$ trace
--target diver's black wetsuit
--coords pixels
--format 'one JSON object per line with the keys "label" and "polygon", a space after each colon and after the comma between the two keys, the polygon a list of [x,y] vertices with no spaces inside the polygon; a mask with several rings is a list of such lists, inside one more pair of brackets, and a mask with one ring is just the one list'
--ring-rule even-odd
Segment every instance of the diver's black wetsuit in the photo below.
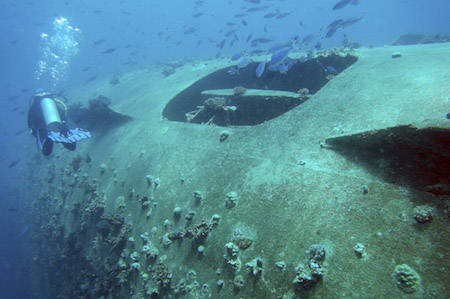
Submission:
{"label": "diver's black wetsuit", "polygon": [[[44,98],[49,98],[53,99],[57,96],[49,93],[44,95],[37,95],[33,96],[31,105],[30,106],[28,114],[28,127],[32,135],[37,138],[38,147],[42,149],[42,153],[47,156],[51,154],[53,149],[53,140],[49,139],[47,134],[51,131],[60,133],[63,135],[67,136],[68,129],[66,125],[66,117],[65,108],[62,104],[57,101],[55,101],[61,121],[61,123],[52,123],[48,126],[46,125],[43,113],[41,107],[41,100]],[[67,143],[61,142],[64,147],[72,151],[76,149],[76,143]]]}

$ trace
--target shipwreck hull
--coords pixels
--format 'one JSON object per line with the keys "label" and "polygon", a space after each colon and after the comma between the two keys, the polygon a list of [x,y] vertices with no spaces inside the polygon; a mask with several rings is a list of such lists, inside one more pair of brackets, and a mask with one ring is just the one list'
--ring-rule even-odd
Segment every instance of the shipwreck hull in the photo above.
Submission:
{"label": "shipwreck hull", "polygon": [[[229,61],[211,61],[207,64],[187,65],[167,78],[157,70],[128,73],[114,88],[102,83],[74,91],[68,97],[87,98],[97,94],[108,96],[116,110],[133,117],[133,121],[96,136],[94,129],[92,140],[81,143],[75,153],[59,150],[53,160],[37,162],[47,176],[40,179],[40,190],[30,189],[31,194],[47,194],[34,203],[41,211],[35,227],[50,227],[46,234],[36,230],[35,237],[51,244],[66,244],[48,252],[38,251],[35,265],[48,274],[56,266],[47,264],[48,255],[66,253],[60,263],[82,265],[80,277],[70,286],[80,294],[108,294],[118,298],[127,294],[182,297],[210,294],[214,298],[286,298],[307,296],[311,298],[401,298],[405,293],[395,274],[397,265],[408,264],[420,277],[411,293],[420,297],[445,298],[449,293],[449,235],[448,195],[414,185],[414,178],[391,180],[397,165],[381,155],[359,157],[366,140],[371,151],[383,152],[383,140],[359,138],[344,144],[344,151],[334,139],[408,124],[418,129],[435,128],[448,137],[450,104],[449,94],[450,45],[443,44],[360,50],[354,63],[299,105],[275,118],[256,125],[226,127],[197,124],[163,118],[163,111],[178,94],[202,78],[229,65]],[[425,223],[417,220],[415,207],[429,205],[433,218]],[[323,260],[314,260],[307,251],[313,245],[319,245],[327,252]],[[448,172],[442,171],[428,184],[448,188]],[[310,273],[310,282],[304,277],[312,260],[319,264],[320,273]],[[152,244],[158,252],[154,258],[142,251],[145,244]],[[94,271],[103,288],[94,289],[95,282],[87,277]],[[449,148],[445,142],[437,150],[448,160]],[[444,167],[434,160],[426,172]],[[35,284],[48,284],[52,275],[48,276]],[[62,293],[55,285],[48,294]],[[403,53],[399,59],[390,57],[396,51]],[[149,242],[140,236],[147,233]],[[87,284],[83,290],[77,285]]]}

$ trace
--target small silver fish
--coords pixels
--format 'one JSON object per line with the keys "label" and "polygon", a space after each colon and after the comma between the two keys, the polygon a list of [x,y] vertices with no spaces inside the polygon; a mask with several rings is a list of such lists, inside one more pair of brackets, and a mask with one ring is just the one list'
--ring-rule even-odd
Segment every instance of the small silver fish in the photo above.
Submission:
{"label": "small silver fish", "polygon": [[261,62],[257,67],[256,70],[256,74],[257,78],[260,78],[262,75],[264,71],[266,63],[266,61]]}
{"label": "small silver fish", "polygon": [[251,58],[246,57],[244,58],[238,63],[237,67],[239,68],[243,68],[250,64],[252,62]]}
{"label": "small silver fish", "polygon": [[277,51],[273,54],[269,63],[269,67],[273,68],[274,67],[280,64],[285,60],[292,48],[290,47],[286,47]]}
{"label": "small silver fish", "polygon": [[233,61],[235,61],[241,58],[242,57],[242,53],[237,53],[233,55],[232,54],[231,59]]}
{"label": "small silver fish", "polygon": [[337,3],[336,3],[332,9],[333,10],[337,10],[342,9],[348,5],[352,0],[342,0]]}

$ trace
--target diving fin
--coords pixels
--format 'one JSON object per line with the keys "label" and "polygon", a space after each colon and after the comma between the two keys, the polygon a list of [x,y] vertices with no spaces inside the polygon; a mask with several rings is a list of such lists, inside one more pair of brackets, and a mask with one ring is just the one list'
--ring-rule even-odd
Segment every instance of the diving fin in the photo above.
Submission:
{"label": "diving fin", "polygon": [[91,136],[90,132],[77,128],[68,131],[66,136],[58,132],[50,131],[48,134],[48,138],[56,142],[63,143],[75,143],[78,141],[85,139],[92,137]]}

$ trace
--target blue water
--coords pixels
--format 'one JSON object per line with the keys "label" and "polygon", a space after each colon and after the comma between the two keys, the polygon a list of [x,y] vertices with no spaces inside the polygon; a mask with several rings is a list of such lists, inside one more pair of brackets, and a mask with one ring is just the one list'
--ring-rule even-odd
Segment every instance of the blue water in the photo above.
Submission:
{"label": "blue water", "polygon": [[[260,1],[214,0],[195,1],[177,0],[166,1],[136,0],[117,1],[97,0],[58,1],[54,0],[36,1],[21,1],[3,0],[0,5],[0,56],[1,64],[0,85],[2,89],[0,101],[1,140],[0,145],[0,247],[0,298],[31,298],[28,289],[27,265],[22,263],[23,256],[32,257],[33,253],[28,251],[23,240],[29,239],[25,214],[20,209],[20,202],[31,200],[21,197],[19,179],[27,168],[22,159],[27,156],[38,154],[31,137],[26,131],[26,115],[30,97],[36,88],[43,87],[52,92],[58,92],[82,85],[90,78],[119,73],[141,68],[151,68],[170,59],[213,58],[217,56],[229,56],[245,50],[254,50],[246,40],[251,33],[254,38],[271,38],[271,43],[260,45],[263,50],[276,43],[286,42],[297,35],[301,39],[310,34],[314,34],[314,40],[302,49],[312,48],[319,41],[324,49],[340,46],[345,35],[365,47],[389,45],[399,36],[406,33],[437,34],[450,34],[450,2],[446,0],[381,0],[375,1],[361,0],[359,5],[350,5],[340,10],[331,10],[337,0],[264,0]],[[55,18],[65,17],[71,27],[80,29],[80,34],[76,37],[77,53],[69,57],[63,80],[52,82],[48,75],[38,80],[38,61],[43,59],[42,33],[53,34]],[[324,38],[328,24],[337,19],[346,19],[350,17],[364,17],[361,21],[340,30],[331,38]],[[284,18],[263,18],[266,14],[278,11],[282,13],[290,13]],[[245,12],[252,7],[267,6],[263,11]],[[218,49],[217,45],[226,38],[224,49]],[[225,38],[226,33],[235,27],[237,31]],[[240,13],[246,13],[242,18],[233,17]],[[227,26],[226,22],[233,22],[238,25]],[[190,28],[194,28],[190,34],[183,33]],[[233,46],[229,46],[232,39],[236,39]],[[201,14],[195,19],[194,14]],[[109,49],[111,53],[103,53]]]}

